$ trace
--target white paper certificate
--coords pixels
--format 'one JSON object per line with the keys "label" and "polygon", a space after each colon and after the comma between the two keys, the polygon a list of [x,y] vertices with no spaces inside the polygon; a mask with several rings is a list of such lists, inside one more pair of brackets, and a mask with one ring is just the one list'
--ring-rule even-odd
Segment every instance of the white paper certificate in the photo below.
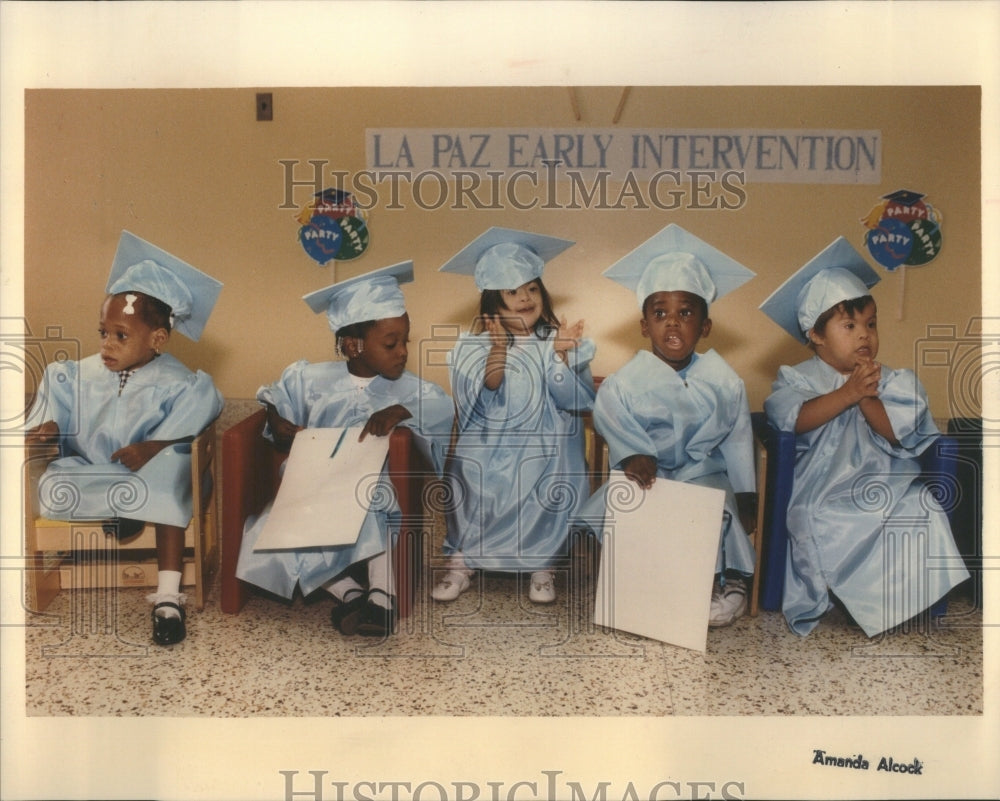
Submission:
{"label": "white paper certificate", "polygon": [[611,471],[607,489],[605,526],[596,593],[594,622],[598,625],[621,630],[702,652],[706,650],[711,593],[721,531],[722,514],[725,494],[722,490],[658,478],[647,492],[641,489],[620,471]]}
{"label": "white paper certificate", "polygon": [[359,443],[361,428],[309,428],[298,432],[293,441],[279,490],[268,518],[255,546],[254,551],[343,545],[355,543],[369,507],[387,508],[391,486],[382,471],[388,452],[389,437],[368,436]]}

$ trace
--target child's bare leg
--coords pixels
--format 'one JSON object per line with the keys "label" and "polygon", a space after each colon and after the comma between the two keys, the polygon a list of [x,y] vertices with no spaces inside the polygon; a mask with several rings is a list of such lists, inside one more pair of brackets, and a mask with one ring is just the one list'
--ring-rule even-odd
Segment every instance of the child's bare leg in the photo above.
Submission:
{"label": "child's bare leg", "polygon": [[155,524],[158,570],[163,571],[169,571],[182,572],[183,566],[183,553],[185,529],[177,526],[171,526],[163,524]]}

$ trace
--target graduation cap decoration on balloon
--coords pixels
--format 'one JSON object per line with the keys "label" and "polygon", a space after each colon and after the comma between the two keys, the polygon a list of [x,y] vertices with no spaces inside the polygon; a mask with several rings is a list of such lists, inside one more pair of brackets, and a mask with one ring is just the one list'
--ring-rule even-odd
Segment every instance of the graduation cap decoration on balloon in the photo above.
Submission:
{"label": "graduation cap decoration on balloon", "polygon": [[309,256],[322,266],[333,260],[345,261],[357,258],[368,248],[370,237],[363,211],[357,204],[351,193],[339,189],[329,188],[315,194],[311,203],[302,210],[297,219],[301,225],[298,237],[303,248]]}
{"label": "graduation cap decoration on balloon", "polygon": [[925,194],[903,189],[882,196],[881,201],[861,220],[868,230],[865,236],[865,244],[872,257],[889,271],[906,266],[918,266],[926,264],[935,258],[940,251],[942,242],[940,212],[924,200]]}

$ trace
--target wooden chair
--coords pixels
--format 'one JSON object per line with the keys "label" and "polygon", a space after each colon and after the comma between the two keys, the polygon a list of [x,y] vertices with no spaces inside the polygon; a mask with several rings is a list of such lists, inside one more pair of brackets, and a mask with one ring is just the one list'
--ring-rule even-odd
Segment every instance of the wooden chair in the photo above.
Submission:
{"label": "wooden chair", "polygon": [[[236,568],[246,519],[251,515],[258,514],[277,492],[281,465],[288,455],[277,450],[263,435],[267,411],[261,409],[227,430],[222,436],[222,462],[223,484],[221,593],[221,606],[224,613],[239,614],[253,588],[236,577]],[[422,494],[424,481],[436,474],[414,445],[411,429],[399,426],[390,434],[387,464],[390,480],[395,490],[402,517],[392,561],[396,585],[399,618],[407,617],[412,609],[421,568],[421,536],[424,530]]]}
{"label": "wooden chair", "polygon": [[[767,493],[768,459],[768,451],[755,432],[754,441],[755,465],[757,489],[756,520],[754,530],[748,533],[756,555],[755,575],[750,587],[749,614],[754,617],[758,614],[760,606],[760,590],[762,583],[760,576],[764,544],[765,500]],[[606,481],[609,473],[609,461],[607,445],[602,436],[593,428],[592,421],[588,419],[586,437],[587,457],[591,473],[591,482],[594,492]],[[602,378],[595,378],[595,385],[600,386]]]}
{"label": "wooden chair", "polygon": [[[40,516],[37,490],[39,481],[47,466],[58,455],[55,446],[28,447],[23,484],[25,490],[26,600],[29,611],[43,612],[62,589],[122,587],[156,587],[158,571],[155,556],[155,527],[148,523],[136,537],[121,542],[103,532],[102,521],[58,521]],[[214,421],[191,442],[192,518],[186,530],[182,586],[193,586],[194,607],[204,609],[207,589],[219,563],[218,499],[215,476],[216,430]]]}

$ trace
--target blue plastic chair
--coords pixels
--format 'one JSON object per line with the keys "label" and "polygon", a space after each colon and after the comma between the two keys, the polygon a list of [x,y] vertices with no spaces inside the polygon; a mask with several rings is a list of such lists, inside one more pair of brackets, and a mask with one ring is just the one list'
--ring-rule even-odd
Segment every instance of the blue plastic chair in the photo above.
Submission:
{"label": "blue plastic chair", "polygon": [[[767,451],[767,481],[766,485],[761,567],[758,573],[760,605],[764,610],[773,611],[781,609],[789,537],[786,517],[794,479],[795,451],[795,436],[793,432],[780,431],[768,422],[763,412],[753,412],[752,419],[755,434]],[[940,491],[935,493],[952,523],[958,503],[957,480],[956,475],[959,458],[959,445],[954,436],[942,435],[920,457],[921,471],[926,481],[932,481]],[[931,616],[942,616],[948,610],[946,597],[931,607]]]}

